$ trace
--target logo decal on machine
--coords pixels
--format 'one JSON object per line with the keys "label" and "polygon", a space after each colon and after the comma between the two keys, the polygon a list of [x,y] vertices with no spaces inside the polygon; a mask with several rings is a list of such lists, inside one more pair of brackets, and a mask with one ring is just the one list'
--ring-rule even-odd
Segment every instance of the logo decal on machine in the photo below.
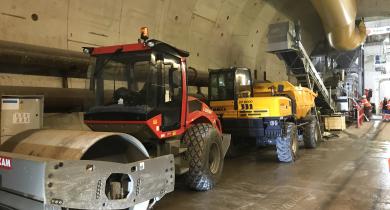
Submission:
{"label": "logo decal on machine", "polygon": [[0,169],[12,169],[12,160],[9,158],[4,157],[0,157]]}
{"label": "logo decal on machine", "polygon": [[209,114],[212,114],[212,110],[211,110],[207,108],[203,108],[203,111]]}

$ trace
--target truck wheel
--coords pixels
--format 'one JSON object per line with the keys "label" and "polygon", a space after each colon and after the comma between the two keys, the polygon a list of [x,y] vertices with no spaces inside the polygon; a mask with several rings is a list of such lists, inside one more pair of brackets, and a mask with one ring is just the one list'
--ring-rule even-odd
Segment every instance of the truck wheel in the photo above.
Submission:
{"label": "truck wheel", "polygon": [[276,142],[277,155],[280,162],[291,162],[295,161],[298,155],[299,146],[298,144],[297,129],[295,124],[293,123],[286,123],[285,131],[285,135],[282,136],[284,137],[277,137]]}
{"label": "truck wheel", "polygon": [[221,176],[224,160],[222,149],[222,140],[216,129],[211,126],[213,125],[206,123],[201,123],[194,125],[188,129],[184,137],[184,141],[187,145],[188,149],[186,153],[189,164],[189,171],[187,175],[187,184],[189,188],[198,191],[206,191],[212,189]]}
{"label": "truck wheel", "polygon": [[304,141],[304,144],[306,148],[316,148],[319,141],[319,129],[316,117],[315,116],[311,116],[310,115],[308,124],[304,127],[303,137]]}

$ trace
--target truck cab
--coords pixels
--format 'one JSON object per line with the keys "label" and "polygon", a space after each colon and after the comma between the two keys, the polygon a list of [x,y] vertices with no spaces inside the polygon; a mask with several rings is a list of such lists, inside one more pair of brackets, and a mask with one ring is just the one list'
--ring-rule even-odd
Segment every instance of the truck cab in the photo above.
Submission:
{"label": "truck cab", "polygon": [[252,82],[251,73],[249,69],[245,68],[232,67],[232,68],[221,69],[217,69],[209,70],[209,101],[210,105],[215,113],[221,118],[238,118],[238,99],[246,97],[253,97],[253,86]]}

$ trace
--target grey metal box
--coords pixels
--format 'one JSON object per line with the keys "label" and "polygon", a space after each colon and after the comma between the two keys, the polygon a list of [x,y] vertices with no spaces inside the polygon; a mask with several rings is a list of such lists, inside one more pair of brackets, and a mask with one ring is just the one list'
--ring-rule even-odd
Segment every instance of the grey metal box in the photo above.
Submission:
{"label": "grey metal box", "polygon": [[293,48],[294,40],[295,35],[296,37],[294,24],[290,21],[286,22],[275,23],[270,25],[269,25],[267,37],[268,40],[267,51],[268,52],[284,51]]}
{"label": "grey metal box", "polygon": [[336,101],[337,109],[338,112],[348,112],[349,110],[349,101],[347,96],[341,96],[339,97],[338,97]]}
{"label": "grey metal box", "polygon": [[37,129],[42,128],[43,122],[43,106],[44,100],[43,96],[28,96],[6,95],[2,95],[1,98],[1,111],[0,115],[1,117],[0,144],[4,143],[7,139],[17,134],[26,130],[33,129]]}

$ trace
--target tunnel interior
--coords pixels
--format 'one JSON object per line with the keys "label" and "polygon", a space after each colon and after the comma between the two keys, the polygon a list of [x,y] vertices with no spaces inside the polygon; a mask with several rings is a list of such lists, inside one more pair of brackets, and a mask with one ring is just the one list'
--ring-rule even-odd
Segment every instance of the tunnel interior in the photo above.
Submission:
{"label": "tunnel interior", "polygon": [[[389,150],[389,129],[390,111],[384,108],[385,97],[390,98],[390,0],[143,0],[33,0],[0,0],[0,97],[44,96],[42,112],[33,113],[25,103],[16,100],[17,105],[10,105],[1,100],[0,149],[4,153],[23,149],[25,155],[48,158],[74,160],[91,160],[128,164],[129,174],[108,172],[108,178],[87,190],[96,199],[102,194],[108,203],[123,202],[135,193],[138,197],[130,202],[136,204],[141,196],[146,209],[165,196],[157,205],[157,209],[388,209],[390,201]],[[121,84],[115,72],[120,72],[117,64],[107,65],[114,70],[109,80],[99,78],[95,57],[99,52],[113,61],[111,55],[151,49],[143,33],[146,28],[150,40],[159,40],[181,50],[188,51],[190,55],[175,62],[180,76],[185,76],[188,84],[174,85],[177,91],[188,90],[188,96],[197,95],[204,99],[205,105],[188,97],[190,102],[180,97],[181,106],[168,110],[176,115],[175,129],[160,127],[165,118],[153,112],[148,119],[134,115],[136,120],[120,115],[114,119],[84,119],[84,113],[97,104],[97,86],[108,88],[101,91],[102,100],[114,103],[112,107],[121,107],[136,94],[129,91],[112,99],[112,94]],[[207,99],[210,70],[248,68],[254,85],[249,93],[236,96],[227,105],[214,108]],[[148,152],[154,155],[174,153],[174,157],[158,158],[165,163],[164,168],[144,173],[131,163],[148,159],[155,161],[155,157],[150,158]],[[311,93],[311,104],[295,105],[298,100],[282,92],[290,86],[292,90]],[[4,192],[12,194],[12,190],[4,188],[3,175],[14,171],[1,165],[4,158],[0,152],[0,207],[5,199]],[[219,158],[212,152],[225,150],[234,153],[233,146],[243,140],[243,155],[239,157]],[[93,130],[113,132],[121,131],[137,136],[131,128],[135,126],[138,134],[144,134],[140,142],[131,136],[119,133],[101,133],[100,140],[84,123],[96,125]],[[161,100],[167,104],[175,91],[161,85]],[[143,85],[133,80],[134,68],[130,65],[122,70],[134,87]],[[234,86],[239,84],[237,75],[227,82],[221,76],[216,83],[225,91],[229,82]],[[218,159],[224,167],[224,172],[208,173],[214,159]],[[270,34],[270,26],[283,25],[280,36]],[[143,113],[151,107],[134,104],[130,109]],[[297,109],[312,105],[304,116],[297,117]],[[208,135],[213,129],[217,130],[221,137],[211,139],[208,145]],[[96,142],[83,152],[87,144],[79,143],[93,137]],[[44,119],[32,128],[27,125],[31,119]],[[285,111],[285,115],[270,114],[274,108]],[[219,133],[219,128],[231,126],[230,133]],[[333,129],[328,123],[331,118],[340,123]],[[40,128],[63,129],[49,132],[51,138]],[[275,50],[269,46],[276,43],[287,48]],[[85,171],[93,170],[95,166],[87,163]],[[262,85],[272,83],[267,90],[260,90]],[[186,189],[198,191],[211,190],[206,193],[194,193]],[[221,146],[221,150],[208,148],[209,145]],[[132,172],[137,172],[139,180],[133,180]],[[170,81],[169,77],[160,76],[156,79]],[[174,172],[178,173],[173,193]],[[49,180],[52,175],[48,174],[39,180]],[[162,59],[162,65],[170,63],[168,58]],[[272,85],[284,80],[286,85]],[[262,98],[256,102],[246,98]],[[36,132],[41,134],[33,137],[30,132]],[[149,62],[156,61],[153,53]],[[60,151],[70,152],[62,157]],[[228,108],[231,115],[223,113]],[[44,184],[45,189],[54,185]],[[11,140],[3,144],[3,138]],[[88,80],[94,75],[97,80]],[[34,154],[33,145],[38,148]],[[145,188],[144,181],[150,181]]]}

